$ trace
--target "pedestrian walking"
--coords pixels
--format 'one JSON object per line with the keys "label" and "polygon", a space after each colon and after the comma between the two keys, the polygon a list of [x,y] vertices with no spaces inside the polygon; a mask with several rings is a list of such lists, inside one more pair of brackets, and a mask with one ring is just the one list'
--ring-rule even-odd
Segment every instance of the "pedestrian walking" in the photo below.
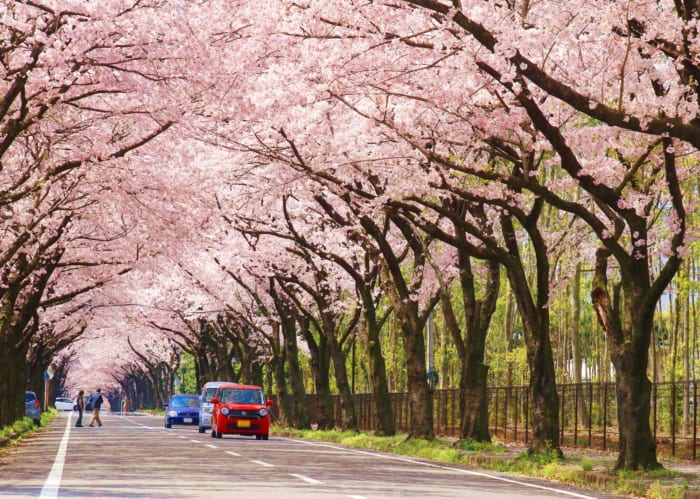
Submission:
{"label": "pedestrian walking", "polygon": [[100,419],[100,410],[104,400],[101,394],[101,390],[99,387],[90,397],[90,401],[92,408],[93,414],[89,424],[90,427],[93,427],[96,422],[100,427],[103,425]]}
{"label": "pedestrian walking", "polygon": [[77,427],[82,427],[82,421],[84,409],[84,390],[79,390],[76,400],[76,404],[78,413],[78,418],[75,425]]}

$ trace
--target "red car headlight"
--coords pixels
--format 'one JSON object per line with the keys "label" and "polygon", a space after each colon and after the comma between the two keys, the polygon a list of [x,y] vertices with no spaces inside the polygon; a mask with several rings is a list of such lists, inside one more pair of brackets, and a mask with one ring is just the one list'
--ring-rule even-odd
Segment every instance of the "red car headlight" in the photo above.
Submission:
{"label": "red car headlight", "polygon": [[262,417],[266,416],[268,413],[267,409],[263,408],[262,407],[259,411],[259,415]]}
{"label": "red car headlight", "polygon": [[224,416],[228,416],[229,412],[229,408],[225,407],[224,406],[221,410],[221,412]]}

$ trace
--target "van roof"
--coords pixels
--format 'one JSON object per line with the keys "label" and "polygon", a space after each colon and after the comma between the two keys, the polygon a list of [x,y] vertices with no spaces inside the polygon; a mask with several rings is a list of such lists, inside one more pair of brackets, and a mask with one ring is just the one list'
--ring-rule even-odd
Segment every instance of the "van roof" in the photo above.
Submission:
{"label": "van roof", "polygon": [[210,382],[206,382],[203,386],[203,388],[212,387],[217,387],[221,385],[228,384],[236,384],[236,383],[229,381],[208,381]]}
{"label": "van roof", "polygon": [[247,389],[251,389],[262,390],[262,387],[257,385],[247,385],[235,383],[226,383],[222,385],[219,387],[224,388],[232,388]]}

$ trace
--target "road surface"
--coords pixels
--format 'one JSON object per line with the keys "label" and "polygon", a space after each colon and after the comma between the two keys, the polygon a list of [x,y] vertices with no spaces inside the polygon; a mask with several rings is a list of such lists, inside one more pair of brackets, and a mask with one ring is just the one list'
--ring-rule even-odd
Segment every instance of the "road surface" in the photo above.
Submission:
{"label": "road surface", "polygon": [[209,433],[199,434],[196,427],[178,426],[165,430],[162,417],[105,415],[103,427],[74,428],[75,415],[63,412],[48,425],[24,440],[15,450],[0,459],[0,498],[78,498],[244,498],[249,499],[338,498],[353,499],[460,498],[477,497],[481,499],[508,498],[563,498],[616,497],[585,489],[454,466],[322,443],[270,436],[269,441],[258,441],[251,437],[225,436],[221,439],[212,439]]}

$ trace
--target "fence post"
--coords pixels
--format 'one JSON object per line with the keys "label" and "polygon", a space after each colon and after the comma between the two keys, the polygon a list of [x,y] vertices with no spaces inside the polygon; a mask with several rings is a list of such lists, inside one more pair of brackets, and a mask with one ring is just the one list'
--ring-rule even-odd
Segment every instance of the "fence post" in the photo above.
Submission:
{"label": "fence post", "polygon": [[672,444],[671,455],[675,458],[676,444],[676,383],[672,381],[671,386],[671,438]]}
{"label": "fence post", "polygon": [[509,404],[510,392],[513,387],[509,386],[505,388],[504,412],[503,427],[503,437],[505,441],[507,438],[507,428],[509,416]]}
{"label": "fence post", "polygon": [[693,436],[692,455],[692,459],[695,460],[696,458],[697,433],[697,383],[694,379],[693,384]]}
{"label": "fence post", "polygon": [[520,403],[518,399],[518,394],[521,391],[516,388],[515,391],[515,420],[513,423],[513,439],[516,443],[518,440],[518,416],[519,418],[518,410],[520,407]]}
{"label": "fence post", "polygon": [[565,385],[561,385],[561,393],[560,416],[560,440],[559,444],[564,446],[564,431],[565,421],[564,416],[565,412],[564,407],[565,409],[565,395],[566,389]]}
{"label": "fence post", "polygon": [[526,387],[524,388],[525,392],[525,409],[524,407],[525,413],[525,443],[527,444],[529,440],[529,389],[530,388]]}
{"label": "fence post", "polygon": [[608,399],[607,395],[607,391],[608,383],[603,383],[603,450],[606,450],[607,440],[607,399]]}
{"label": "fence post", "polygon": [[574,405],[574,440],[573,444],[575,447],[578,446],[578,422],[579,400],[579,394],[580,384],[575,384]]}
{"label": "fence post", "polygon": [[592,436],[593,414],[592,408],[593,404],[593,383],[588,381],[589,393],[588,416],[588,448],[592,447]]}
{"label": "fence post", "polygon": [[495,417],[494,428],[494,432],[497,436],[498,428],[499,405],[499,388],[495,386]]}
{"label": "fence post", "polygon": [[653,385],[653,412],[654,440],[656,443],[657,439],[657,408],[658,404],[657,393],[657,385],[655,382]]}

